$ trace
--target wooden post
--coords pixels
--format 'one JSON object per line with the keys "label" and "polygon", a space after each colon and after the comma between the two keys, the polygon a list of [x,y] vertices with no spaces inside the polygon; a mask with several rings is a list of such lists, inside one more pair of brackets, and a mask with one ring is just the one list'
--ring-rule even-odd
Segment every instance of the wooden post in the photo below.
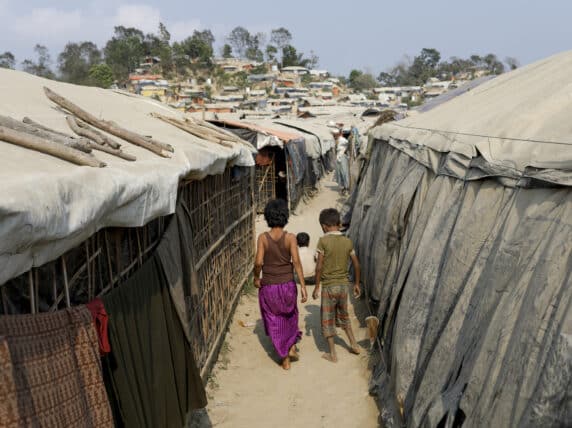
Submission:
{"label": "wooden post", "polygon": [[77,150],[57,143],[39,138],[33,135],[13,130],[0,125],[0,140],[43,153],[74,163],[78,165],[96,167],[103,167],[107,165],[95,158]]}
{"label": "wooden post", "polygon": [[162,157],[169,157],[169,155],[163,154],[163,150],[174,152],[173,147],[153,140],[153,139],[145,137],[121,127],[113,122],[101,120],[81,108],[68,100],[52,91],[48,88],[44,86],[44,91],[47,97],[52,101],[81,119],[95,127],[148,150]]}

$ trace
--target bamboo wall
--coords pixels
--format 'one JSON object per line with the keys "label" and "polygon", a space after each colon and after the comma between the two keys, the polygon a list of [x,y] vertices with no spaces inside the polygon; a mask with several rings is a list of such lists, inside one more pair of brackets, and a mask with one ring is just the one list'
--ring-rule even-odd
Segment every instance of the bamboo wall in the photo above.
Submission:
{"label": "bamboo wall", "polygon": [[[224,174],[182,183],[179,189],[179,199],[190,212],[193,239],[190,244],[197,260],[193,260],[199,283],[199,295],[186,297],[194,351],[197,363],[202,369],[216,351],[217,341],[223,334],[240,290],[251,272],[254,255],[254,168],[245,168],[234,170],[227,168]],[[35,313],[53,311],[85,303],[118,287],[153,254],[170,220],[170,216],[157,219],[140,228],[109,228],[99,231],[83,243],[52,262],[31,270],[0,286],[0,314]]]}

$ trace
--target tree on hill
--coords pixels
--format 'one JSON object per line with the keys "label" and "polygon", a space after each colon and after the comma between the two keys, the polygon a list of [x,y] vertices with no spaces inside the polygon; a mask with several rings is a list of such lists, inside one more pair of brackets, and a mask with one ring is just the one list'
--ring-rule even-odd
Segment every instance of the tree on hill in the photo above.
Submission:
{"label": "tree on hill", "polygon": [[101,53],[95,44],[88,41],[78,43],[67,43],[63,50],[58,57],[58,66],[61,76],[64,81],[76,84],[88,84],[90,69],[95,65],[101,63]]}
{"label": "tree on hill", "polygon": [[232,51],[232,47],[228,44],[224,44],[222,50],[222,57],[225,58],[232,58],[233,56]]}
{"label": "tree on hill", "polygon": [[15,68],[15,57],[11,52],[7,51],[2,54],[0,54],[0,68],[4,68],[13,69]]}
{"label": "tree on hill", "polygon": [[374,77],[371,73],[365,73],[361,70],[353,69],[350,73],[348,79],[348,86],[356,91],[361,91],[374,88],[376,85],[376,81]]}
{"label": "tree on hill", "polygon": [[237,26],[231,31],[227,37],[228,42],[237,56],[241,58],[245,57],[246,51],[250,46],[251,42],[251,36],[249,31],[245,28],[241,26]]}
{"label": "tree on hill", "polygon": [[131,72],[138,68],[145,55],[145,37],[142,31],[135,28],[129,27],[118,26],[114,28],[114,35],[107,43],[104,49],[105,62],[110,66],[116,79],[119,80],[126,80]]}
{"label": "tree on hill", "polygon": [[110,66],[104,63],[100,63],[92,66],[89,71],[90,84],[103,88],[107,89],[113,84],[114,80],[113,72]]}
{"label": "tree on hill", "polygon": [[37,56],[37,60],[25,59],[22,63],[22,69],[26,72],[42,77],[53,79],[55,78],[55,74],[53,72],[50,67],[51,61],[51,57],[48,50],[45,46],[39,44],[35,44],[34,51]]}
{"label": "tree on hill", "polygon": [[202,31],[200,32],[195,30],[192,36],[188,37],[180,42],[175,42],[173,45],[174,52],[178,55],[187,55],[191,60],[203,62],[210,62],[213,55],[213,48],[214,38],[209,30]]}

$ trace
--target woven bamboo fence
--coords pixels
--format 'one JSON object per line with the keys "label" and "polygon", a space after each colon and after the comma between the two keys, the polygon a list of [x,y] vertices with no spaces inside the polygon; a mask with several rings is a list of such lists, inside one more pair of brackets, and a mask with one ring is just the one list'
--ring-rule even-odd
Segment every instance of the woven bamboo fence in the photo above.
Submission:
{"label": "woven bamboo fence", "polygon": [[[180,185],[179,196],[190,210],[191,226],[193,237],[191,244],[198,259],[193,261],[198,274],[200,295],[186,297],[194,351],[199,368],[208,369],[207,365],[216,355],[216,348],[224,334],[241,289],[251,273],[254,254],[254,168],[242,169],[238,176],[228,167],[224,174],[208,177],[202,180],[185,182]],[[118,287],[149,259],[161,239],[171,217],[157,218],[140,228],[108,228],[100,230],[81,244],[57,259],[42,266],[34,268],[0,286],[0,314],[36,313],[54,311],[79,304],[83,304]]]}

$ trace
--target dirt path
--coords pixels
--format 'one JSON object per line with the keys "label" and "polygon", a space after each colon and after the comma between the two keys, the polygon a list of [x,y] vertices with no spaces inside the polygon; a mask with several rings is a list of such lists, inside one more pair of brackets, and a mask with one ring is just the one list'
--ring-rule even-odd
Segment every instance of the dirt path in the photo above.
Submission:
{"label": "dirt path", "polygon": [[[242,297],[237,309],[224,345],[207,390],[209,395],[208,418],[210,423],[200,425],[207,426],[235,428],[355,427],[365,428],[376,427],[378,411],[373,399],[368,395],[367,349],[359,356],[352,355],[344,349],[345,339],[341,330],[338,351],[339,362],[335,365],[320,358],[327,346],[320,333],[319,302],[311,299],[305,304],[299,304],[300,316],[300,328],[304,335],[299,345],[301,360],[292,364],[292,368],[288,373],[279,367],[270,340],[265,336],[260,315],[256,294],[252,293]],[[291,217],[287,230],[293,233],[305,231],[311,235],[311,247],[315,246],[322,232],[317,220],[320,209],[339,205],[340,201],[335,184],[327,180],[322,185],[322,191],[307,205],[301,207],[296,215]],[[367,347],[366,332],[360,325],[363,318],[364,306],[362,302],[354,302],[351,315],[353,328],[359,343]],[[258,232],[266,229],[263,220],[259,219],[257,226]],[[308,290],[311,297],[313,287],[309,285]]]}

